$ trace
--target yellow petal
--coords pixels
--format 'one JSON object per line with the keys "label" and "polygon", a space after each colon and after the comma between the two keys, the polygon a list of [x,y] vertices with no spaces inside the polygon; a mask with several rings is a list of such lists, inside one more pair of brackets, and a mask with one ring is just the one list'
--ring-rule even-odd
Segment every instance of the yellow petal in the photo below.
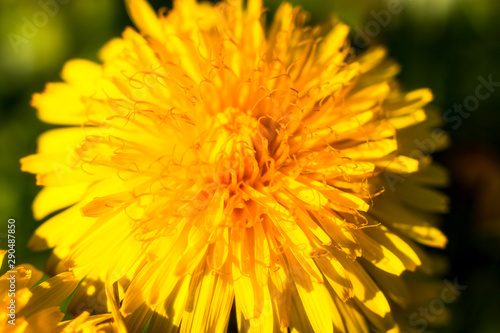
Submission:
{"label": "yellow petal", "polygon": [[58,305],[71,294],[78,284],[78,280],[76,280],[71,272],[65,272],[51,278],[35,287],[31,290],[33,295],[25,308],[18,313],[19,316],[24,316],[28,317],[45,308]]}
{"label": "yellow petal", "polygon": [[346,42],[346,38],[350,30],[348,26],[339,22],[335,22],[335,24],[333,28],[324,39],[323,44],[320,50],[319,55],[320,53],[319,61],[324,62],[334,55],[339,52],[341,48]]}
{"label": "yellow petal", "polygon": [[432,101],[433,97],[432,92],[428,89],[420,89],[406,93],[403,97],[398,96],[393,100],[389,100],[384,106],[385,109],[390,112],[395,117],[397,117],[405,115],[409,115],[418,110]]}
{"label": "yellow petal", "polygon": [[315,259],[316,262],[326,278],[332,288],[336,293],[339,298],[344,302],[348,299],[354,297],[353,286],[348,276],[340,262],[335,258],[328,256],[326,257],[319,257]]}
{"label": "yellow petal", "polygon": [[49,214],[55,211],[72,205],[83,197],[88,187],[88,184],[82,183],[71,186],[53,187],[46,187],[41,190],[33,202],[33,210],[35,219],[39,220],[45,217]]}
{"label": "yellow petal", "polygon": [[90,61],[83,59],[74,59],[67,62],[64,66],[61,76],[63,80],[73,85],[78,87],[86,95],[91,95],[95,91],[96,87],[96,82],[101,78],[102,74],[102,69],[100,65]]}
{"label": "yellow petal", "polygon": [[83,102],[80,90],[65,83],[51,83],[46,86],[45,91],[41,94],[34,94],[30,104],[38,110],[38,117],[43,121],[55,124],[68,124],[81,125],[87,121],[86,106]]}
{"label": "yellow petal", "polygon": [[345,149],[341,152],[346,156],[352,159],[357,160],[368,160],[382,158],[396,151],[397,149],[397,141],[393,139],[384,139],[379,141],[364,143],[352,148]]}
{"label": "yellow petal", "polygon": [[394,233],[389,230],[384,226],[380,225],[381,226],[367,228],[363,229],[365,233],[370,237],[376,242],[383,245],[390,251],[398,257],[408,270],[414,271],[417,266],[421,265],[421,261],[418,255],[407,242]]}
{"label": "yellow petal", "polygon": [[111,312],[113,316],[114,321],[113,324],[116,329],[117,329],[117,333],[126,333],[128,332],[123,320],[123,318],[119,309],[120,301],[119,299],[115,299],[115,294],[113,290],[113,285],[107,283],[105,288],[108,301],[109,304],[111,304]]}
{"label": "yellow petal", "polygon": [[385,296],[372,279],[365,271],[359,263],[355,262],[345,261],[344,266],[347,270],[350,279],[353,285],[355,298],[359,300],[360,304],[364,307],[381,317],[383,317],[391,311],[389,304]]}
{"label": "yellow petal", "polygon": [[374,164],[379,167],[384,168],[388,171],[395,173],[401,174],[405,175],[406,174],[417,172],[419,168],[419,161],[406,156],[400,155],[393,159],[388,160],[384,161],[375,161]]}
{"label": "yellow petal", "polygon": [[280,179],[284,186],[293,194],[299,199],[303,201],[307,204],[318,208],[325,205],[328,201],[328,199],[315,189],[305,185],[288,177],[281,177]]}
{"label": "yellow petal", "polygon": [[[268,215],[273,222],[292,243],[306,253],[312,253],[314,250],[309,241],[309,239],[297,225],[294,218],[286,208],[269,195],[265,195],[248,186],[245,190],[253,200],[269,210]],[[288,200],[285,196],[283,199]]]}
{"label": "yellow petal", "polygon": [[149,37],[153,37],[159,41],[163,41],[164,37],[161,25],[157,15],[154,11],[150,4],[145,0],[126,0],[126,4],[129,15],[133,21],[138,28],[140,32]]}
{"label": "yellow petal", "polygon": [[366,318],[357,309],[352,306],[352,302],[347,302],[343,303],[339,298],[333,298],[333,302],[334,301],[339,311],[340,315],[343,319],[345,323],[346,332],[370,332],[366,322]]}
{"label": "yellow petal", "polygon": [[40,310],[25,319],[28,323],[28,328],[25,332],[53,333],[55,328],[65,315],[60,311],[59,307],[49,307]]}
{"label": "yellow petal", "polygon": [[424,184],[428,186],[433,186],[444,187],[448,186],[449,182],[449,176],[447,170],[442,166],[436,163],[434,163],[420,169],[418,173],[415,174],[408,178],[409,182]]}
{"label": "yellow petal", "polygon": [[426,120],[426,114],[424,110],[418,110],[410,114],[400,117],[395,117],[388,119],[389,123],[397,129],[402,129],[422,122]]}
{"label": "yellow petal", "polygon": [[355,230],[355,235],[359,242],[362,249],[363,253],[362,257],[364,258],[380,269],[389,273],[394,274],[399,276],[406,268],[402,261],[383,244],[379,244],[370,237],[363,232],[363,228],[359,231]]}
{"label": "yellow petal", "polygon": [[430,218],[427,214],[409,209],[397,203],[390,200],[377,200],[370,212],[375,216],[390,226],[407,235],[418,242],[429,246],[440,247],[444,247],[447,242],[446,236],[437,228],[428,222]]}
{"label": "yellow petal", "polygon": [[425,212],[446,213],[448,212],[448,204],[449,200],[447,196],[442,193],[438,191],[421,186],[416,185],[411,183],[402,183],[397,189],[398,194],[402,200],[410,206]]}
{"label": "yellow petal", "polygon": [[146,304],[141,304],[139,308],[130,315],[124,318],[124,322],[129,332],[142,332],[147,324],[151,317],[152,311]]}
{"label": "yellow petal", "polygon": [[[331,296],[324,284],[317,284],[312,282],[306,277],[302,278],[300,272],[292,274],[300,299],[302,302],[309,321],[315,332],[333,332],[333,318],[336,308],[332,301]],[[287,256],[292,271],[294,266],[299,263],[293,259],[293,256]]]}

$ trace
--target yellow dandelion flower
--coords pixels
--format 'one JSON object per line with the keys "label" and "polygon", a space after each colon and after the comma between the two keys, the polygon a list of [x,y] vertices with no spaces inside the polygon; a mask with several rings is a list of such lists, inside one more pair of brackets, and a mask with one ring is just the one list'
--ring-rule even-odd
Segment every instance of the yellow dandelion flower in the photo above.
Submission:
{"label": "yellow dandelion flower", "polygon": [[444,182],[443,170],[433,165],[415,145],[414,138],[424,138],[436,124],[435,115],[422,108],[433,99],[429,89],[402,92],[393,78],[400,68],[378,47],[356,57],[348,43],[349,28],[335,19],[325,26],[307,27],[307,14],[285,2],[278,10],[270,28],[266,29],[261,0],[227,0],[214,5],[188,0],[175,0],[173,9],[156,14],[145,0],[125,1],[138,31],[128,27],[121,38],[112,40],[100,51],[101,64],[79,59],[68,62],[62,72],[63,83],[51,83],[31,101],[42,121],[71,126],[52,130],[39,137],[38,153],[22,159],[23,170],[37,174],[37,184],[44,186],[32,205],[37,219],[63,208],[70,207],[46,221],[31,239],[30,247],[36,250],[54,248],[47,267],[52,274],[70,269],[82,282],[70,304],[70,312],[109,312],[105,287],[117,283],[120,308],[115,307],[129,331],[139,333],[149,320],[149,332],[225,332],[234,302],[239,331],[286,332],[378,331],[398,330],[390,309],[406,303],[400,273],[425,264],[425,255],[416,243],[443,248],[447,238],[433,225],[433,213],[446,211],[446,198],[431,188]]}
{"label": "yellow dandelion flower", "polygon": [[[58,305],[68,297],[74,291],[78,284],[78,280],[74,278],[71,272],[63,272],[35,286],[44,274],[31,265],[23,264],[13,268],[0,277],[0,293],[2,297],[0,301],[0,315],[3,319],[0,323],[0,331],[7,333],[11,332],[36,333],[55,333],[59,332],[66,333],[96,333],[113,332],[122,333],[127,331],[119,310],[118,300],[114,299],[113,287],[109,285],[106,289],[107,299],[111,313],[91,316],[89,312],[85,311],[75,319],[60,323],[64,316]],[[0,249],[0,263],[8,251]]]}
{"label": "yellow dandelion flower", "polygon": [[[23,264],[15,267],[0,277],[0,316],[2,319],[0,322],[0,331],[6,333],[14,332],[35,333],[52,333],[64,315],[60,310],[58,305],[71,294],[78,284],[78,280],[74,279],[70,272],[64,272],[41,283],[37,286],[33,287],[42,277],[44,274],[29,264]],[[0,249],[0,262],[2,262],[7,251]]]}

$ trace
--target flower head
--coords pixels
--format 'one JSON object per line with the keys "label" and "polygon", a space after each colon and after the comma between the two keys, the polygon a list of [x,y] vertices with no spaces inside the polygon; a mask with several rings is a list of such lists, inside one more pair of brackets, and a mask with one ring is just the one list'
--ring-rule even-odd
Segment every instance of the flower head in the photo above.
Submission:
{"label": "flower head", "polygon": [[428,220],[432,213],[446,210],[446,198],[424,185],[440,185],[444,178],[441,170],[415,154],[414,138],[425,135],[434,124],[432,114],[422,109],[433,97],[427,88],[404,94],[393,78],[400,68],[378,47],[356,57],[348,42],[348,27],[335,20],[322,27],[308,27],[306,13],[285,3],[279,8],[269,29],[265,28],[261,1],[226,0],[214,6],[192,0],[177,0],[172,11],[161,10],[158,17],[145,0],[125,1],[138,31],[127,27],[122,36],[109,42],[100,53],[102,65],[81,59],[68,62],[61,73],[65,83],[52,83],[32,99],[42,121],[72,126],[50,131],[40,136],[38,153],[22,160],[23,169],[36,174],[38,184],[44,186],[34,203],[34,214],[39,219],[59,209],[71,206],[41,225],[29,244],[34,249],[55,248],[47,266],[53,273],[71,269],[76,276],[85,279],[72,301],[73,312],[80,312],[76,305],[85,303],[89,311],[106,312],[109,303],[97,300],[106,286],[118,282],[124,324],[132,331],[140,330],[151,316],[149,331],[224,332],[234,301],[240,330],[284,331],[288,328],[301,332],[367,331],[370,326],[385,331],[396,327],[390,309],[405,302],[393,285],[401,286],[400,273],[417,268],[425,257],[415,242],[442,248],[447,240]]}
{"label": "flower head", "polygon": [[[58,305],[71,294],[78,284],[78,280],[75,280],[70,272],[64,272],[41,283],[34,287],[44,274],[32,266],[27,264],[23,264],[15,267],[0,277],[0,294],[2,297],[0,300],[0,315],[3,319],[0,323],[0,330],[5,333],[14,332],[19,332],[48,333],[53,332],[57,325],[64,315],[60,310]],[[0,249],[0,262],[2,262],[7,251]]]}

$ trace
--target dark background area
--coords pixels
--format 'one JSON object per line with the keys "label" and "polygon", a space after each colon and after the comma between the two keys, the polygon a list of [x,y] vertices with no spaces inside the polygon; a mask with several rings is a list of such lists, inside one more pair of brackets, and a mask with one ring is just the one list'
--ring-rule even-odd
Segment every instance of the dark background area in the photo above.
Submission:
{"label": "dark background area", "polygon": [[[0,4],[0,174],[0,248],[6,248],[7,218],[16,218],[17,263],[29,262],[42,269],[48,253],[32,253],[24,246],[39,222],[34,220],[31,211],[31,203],[39,189],[35,184],[35,176],[20,172],[19,158],[35,152],[37,135],[54,126],[41,123],[29,103],[32,94],[43,90],[45,83],[59,80],[59,73],[65,61],[74,58],[85,58],[97,61],[96,52],[107,40],[119,35],[126,26],[131,24],[121,0],[73,0],[59,7],[55,13],[30,31],[25,30],[27,20],[33,23],[42,8],[37,1],[2,0]],[[434,106],[446,112],[474,96],[481,77],[500,83],[500,0],[402,0],[397,14],[388,12],[391,1],[371,0],[293,0],[311,13],[311,23],[319,23],[334,14],[354,28],[352,38],[359,41],[362,34],[369,38],[357,48],[362,52],[366,45],[386,44],[390,53],[402,66],[402,73],[398,76],[405,90],[430,87],[435,95]],[[450,240],[448,247],[438,253],[448,257],[449,269],[442,279],[455,280],[468,287],[458,300],[450,305],[451,319],[448,325],[432,330],[438,332],[500,332],[500,157],[500,85],[488,97],[480,101],[475,111],[460,116],[460,120],[443,121],[443,128],[447,130],[454,144],[448,149],[432,156],[449,168],[452,181],[450,187],[445,190],[450,198],[450,213],[442,217],[442,228]],[[272,14],[278,4],[278,0],[264,2]],[[156,8],[171,5],[169,1],[151,0]],[[12,33],[22,38],[13,40]]]}

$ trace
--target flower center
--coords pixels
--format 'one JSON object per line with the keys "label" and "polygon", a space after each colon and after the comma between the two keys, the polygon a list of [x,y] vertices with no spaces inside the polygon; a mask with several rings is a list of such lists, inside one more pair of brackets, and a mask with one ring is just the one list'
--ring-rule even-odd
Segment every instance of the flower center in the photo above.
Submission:
{"label": "flower center", "polygon": [[225,112],[218,114],[215,121],[213,135],[214,137],[212,149],[212,161],[215,165],[215,170],[213,178],[214,182],[233,190],[237,187],[240,187],[243,183],[254,182],[258,175],[259,171],[259,166],[256,159],[256,151],[254,145],[255,138],[259,136],[259,121],[253,117],[248,111],[246,113],[234,108],[228,108]]}

